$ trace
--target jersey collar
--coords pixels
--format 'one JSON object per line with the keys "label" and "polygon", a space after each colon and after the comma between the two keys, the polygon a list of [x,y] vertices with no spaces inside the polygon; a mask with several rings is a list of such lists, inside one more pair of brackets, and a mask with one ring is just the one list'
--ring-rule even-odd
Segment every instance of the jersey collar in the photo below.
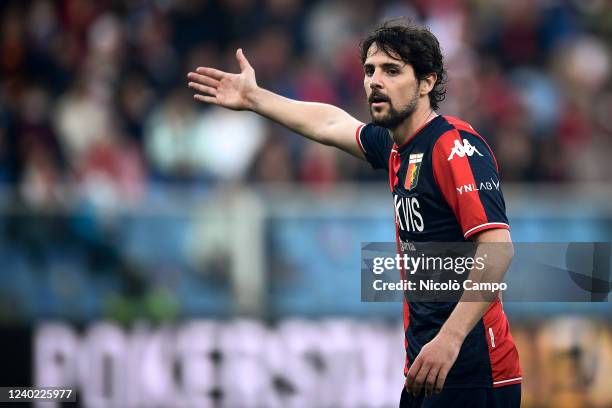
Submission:
{"label": "jersey collar", "polygon": [[399,146],[394,143],[394,148],[399,152],[404,151],[417,137],[421,138],[425,135],[431,133],[431,130],[435,128],[435,125],[443,116],[438,114],[420,127],[408,140]]}

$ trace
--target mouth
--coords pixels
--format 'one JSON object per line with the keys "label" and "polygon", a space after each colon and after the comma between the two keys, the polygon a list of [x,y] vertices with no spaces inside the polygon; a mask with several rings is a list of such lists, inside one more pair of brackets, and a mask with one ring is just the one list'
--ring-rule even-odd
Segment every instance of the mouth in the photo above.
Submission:
{"label": "mouth", "polygon": [[383,106],[389,102],[385,101],[378,101],[376,102],[371,102],[371,104],[370,104],[372,108],[379,108]]}
{"label": "mouth", "polygon": [[388,98],[382,95],[378,94],[372,94],[374,95],[370,95],[369,102],[372,108],[380,108],[385,105],[383,104],[388,104],[389,102]]}

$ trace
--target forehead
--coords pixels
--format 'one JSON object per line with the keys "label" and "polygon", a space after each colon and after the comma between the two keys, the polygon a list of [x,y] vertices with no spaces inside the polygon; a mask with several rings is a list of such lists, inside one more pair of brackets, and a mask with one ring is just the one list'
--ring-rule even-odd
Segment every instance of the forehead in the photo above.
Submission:
{"label": "forehead", "polygon": [[367,51],[366,55],[366,59],[364,64],[385,63],[396,63],[404,65],[405,63],[400,57],[397,53],[392,50],[388,53],[381,47],[375,42],[370,45]]}

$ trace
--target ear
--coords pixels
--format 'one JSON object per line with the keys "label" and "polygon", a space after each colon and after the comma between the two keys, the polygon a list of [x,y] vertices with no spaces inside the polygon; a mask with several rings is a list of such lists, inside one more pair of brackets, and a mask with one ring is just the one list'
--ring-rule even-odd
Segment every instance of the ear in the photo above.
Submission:
{"label": "ear", "polygon": [[437,74],[432,72],[426,76],[421,79],[419,84],[420,88],[420,95],[423,96],[427,95],[434,87],[437,80]]}

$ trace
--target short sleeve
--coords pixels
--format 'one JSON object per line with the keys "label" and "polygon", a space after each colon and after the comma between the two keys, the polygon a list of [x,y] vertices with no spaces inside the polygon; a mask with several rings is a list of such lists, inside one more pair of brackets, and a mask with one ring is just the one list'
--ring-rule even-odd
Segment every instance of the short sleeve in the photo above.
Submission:
{"label": "short sleeve", "polygon": [[505,204],[501,188],[496,160],[491,150],[484,140],[479,136],[463,130],[452,129],[443,134],[435,143],[432,155],[432,164],[436,182],[444,198],[451,208],[462,228],[463,234],[466,239],[478,232],[488,229],[499,228],[509,229],[508,221],[505,210]]}
{"label": "short sleeve", "polygon": [[357,143],[365,155],[366,159],[374,169],[383,169],[388,170],[388,164],[389,158],[393,144],[393,141],[387,129],[371,124],[359,126],[356,131],[356,137]]}

